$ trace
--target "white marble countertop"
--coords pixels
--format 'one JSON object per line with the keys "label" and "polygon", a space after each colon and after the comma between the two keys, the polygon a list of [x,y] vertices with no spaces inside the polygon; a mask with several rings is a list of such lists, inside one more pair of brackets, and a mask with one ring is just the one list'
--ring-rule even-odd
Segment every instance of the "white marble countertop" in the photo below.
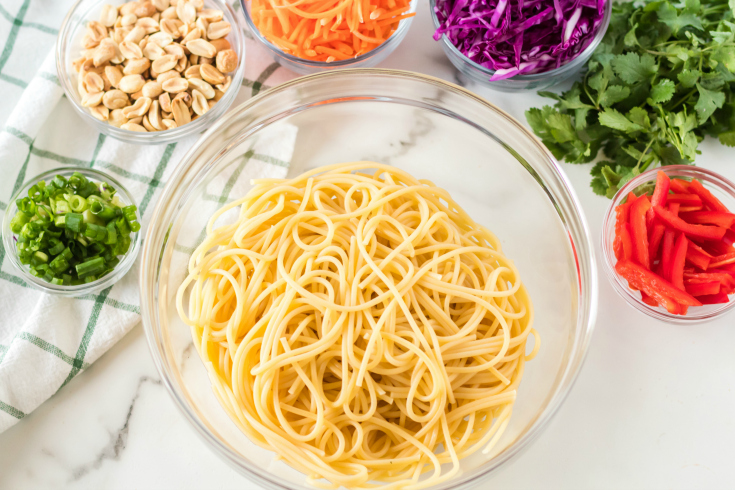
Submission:
{"label": "white marble countertop", "polygon": [[[655,321],[628,307],[600,274],[600,313],[586,362],[572,392],[552,422],[532,446],[500,471],[491,482],[492,488],[558,489],[622,488],[732,488],[735,481],[735,391],[735,315],[694,327],[670,325]],[[141,326],[136,327],[104,356],[33,413],[0,436],[0,489],[66,488],[103,489],[154,488],[189,489],[259,489],[212,454],[185,422],[160,382],[150,356]],[[457,83],[462,83],[437,43],[431,39],[432,25],[424,0],[406,39],[382,66],[426,73]],[[599,236],[601,221],[609,200],[593,195],[589,187],[589,165],[562,165],[578,193],[594,237]],[[474,85],[466,85],[523,122],[526,109],[546,102],[534,94],[504,94]],[[732,151],[706,140],[698,163],[735,180]]]}

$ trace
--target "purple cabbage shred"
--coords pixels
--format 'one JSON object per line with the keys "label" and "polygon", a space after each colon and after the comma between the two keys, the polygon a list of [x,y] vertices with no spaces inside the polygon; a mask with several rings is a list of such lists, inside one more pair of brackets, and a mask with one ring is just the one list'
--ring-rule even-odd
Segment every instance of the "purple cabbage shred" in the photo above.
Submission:
{"label": "purple cabbage shred", "polygon": [[443,34],[463,54],[476,63],[495,72],[489,81],[501,80],[521,74],[539,73],[558,68],[576,57],[589,45],[603,21],[605,0],[436,0],[435,11],[440,24],[433,37],[438,41]]}

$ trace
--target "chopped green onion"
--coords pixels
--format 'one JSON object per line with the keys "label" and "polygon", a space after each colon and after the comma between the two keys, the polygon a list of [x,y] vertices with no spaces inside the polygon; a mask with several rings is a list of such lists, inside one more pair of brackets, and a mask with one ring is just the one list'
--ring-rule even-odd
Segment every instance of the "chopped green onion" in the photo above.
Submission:
{"label": "chopped green onion", "polygon": [[49,268],[58,274],[66,271],[69,267],[69,263],[64,256],[60,255],[55,258],[49,263]]}
{"label": "chopped green onion", "polygon": [[103,271],[105,267],[105,260],[101,257],[97,257],[76,265],[75,267],[77,275],[80,279],[88,276],[96,274]]}
{"label": "chopped green onion", "polygon": [[113,219],[116,215],[115,208],[106,204],[103,201],[95,200],[91,202],[90,207],[90,211],[96,216],[106,221]]}
{"label": "chopped green onion", "polygon": [[113,245],[117,243],[117,234],[116,227],[114,222],[110,221],[106,226],[107,232],[107,237],[105,241],[105,245]]}
{"label": "chopped green onion", "polygon": [[22,212],[18,212],[11,220],[10,225],[11,231],[15,234],[20,234],[23,227],[30,220],[29,216]]}
{"label": "chopped green onion", "polygon": [[31,259],[31,264],[36,267],[37,267],[48,262],[48,255],[42,252],[38,251],[33,254],[33,255]]}
{"label": "chopped green onion", "polygon": [[130,206],[126,206],[121,210],[123,211],[123,215],[125,218],[129,223],[133,221],[137,220],[136,212],[138,208],[134,205],[128,205]]}
{"label": "chopped green onion", "polygon": [[66,187],[68,183],[68,180],[64,177],[60,175],[56,175],[53,180],[54,183],[57,188],[62,189]]}
{"label": "chopped green onion", "polygon": [[105,221],[103,219],[99,218],[92,213],[90,209],[88,209],[84,211],[83,216],[83,221],[86,223],[91,223],[99,225],[105,225]]}
{"label": "chopped green onion", "polygon": [[54,211],[56,215],[63,214],[70,212],[71,212],[71,210],[68,202],[62,199],[55,201],[56,206]]}
{"label": "chopped green onion", "polygon": [[97,225],[93,223],[87,223],[84,229],[84,235],[92,240],[97,241],[104,241],[107,237],[107,230],[105,227]]}
{"label": "chopped green onion", "polygon": [[99,192],[97,186],[91,182],[87,182],[84,186],[77,190],[78,194],[79,195],[85,198],[89,197],[91,195],[96,192]]}
{"label": "chopped green onion", "polygon": [[118,229],[121,235],[127,236],[131,233],[131,229],[126,220],[124,217],[122,217],[115,221],[116,226]]}
{"label": "chopped green onion", "polygon": [[60,240],[56,238],[52,238],[49,242],[50,245],[49,252],[52,255],[57,255],[61,253],[65,248],[64,244]]}
{"label": "chopped green onion", "polygon": [[21,263],[28,266],[30,274],[57,285],[76,285],[94,281],[114,270],[120,262],[120,257],[129,251],[132,241],[131,233],[141,231],[136,214],[137,208],[133,205],[126,205],[118,196],[115,189],[106,182],[93,182],[79,172],[75,172],[68,178],[58,175],[47,182],[39,181],[29,188],[26,197],[17,198],[15,202],[17,210],[10,223],[11,230],[15,236],[17,255]]}
{"label": "chopped green onion", "polygon": [[81,226],[83,222],[83,216],[78,213],[69,213],[65,215],[65,227],[70,230],[77,233],[81,232]]}
{"label": "chopped green onion", "polygon": [[88,208],[88,204],[85,198],[78,195],[72,195],[69,200],[69,207],[71,211],[77,213],[81,213]]}

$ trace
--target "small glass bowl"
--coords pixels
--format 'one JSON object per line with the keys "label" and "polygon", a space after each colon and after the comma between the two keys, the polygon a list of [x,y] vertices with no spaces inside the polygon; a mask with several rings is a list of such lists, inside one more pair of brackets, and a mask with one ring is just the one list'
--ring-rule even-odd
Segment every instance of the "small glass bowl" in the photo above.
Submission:
{"label": "small glass bowl", "polygon": [[639,175],[627,183],[616,193],[606,213],[603,223],[601,239],[604,267],[607,276],[615,291],[630,305],[640,311],[656,319],[671,323],[683,324],[698,323],[714,319],[723,315],[735,307],[735,298],[731,297],[729,303],[713,305],[704,305],[700,307],[689,307],[687,315],[675,315],[668,312],[662,307],[653,307],[644,303],[641,298],[640,292],[630,289],[626,280],[619,276],[615,270],[616,259],[613,248],[613,243],[615,236],[615,223],[616,219],[615,208],[623,202],[629,192],[634,191],[642,186],[655,183],[657,172],[662,170],[671,178],[675,177],[698,180],[730,209],[735,211],[735,184],[726,178],[712,171],[702,168],[682,165],[653,168]]}
{"label": "small glass bowl", "polygon": [[133,144],[164,144],[173,142],[203,131],[215,120],[225,113],[236,97],[244,75],[245,63],[245,38],[241,18],[230,5],[220,0],[204,0],[205,7],[223,11],[223,19],[230,23],[232,28],[226,39],[230,42],[232,49],[237,53],[239,62],[236,70],[231,75],[232,79],[231,86],[220,100],[202,116],[183,126],[168,130],[144,133],[118,128],[106,122],[101,121],[92,116],[89,110],[81,105],[81,98],[77,90],[77,74],[72,65],[73,60],[78,58],[81,50],[81,43],[88,20],[98,20],[102,5],[109,4],[119,5],[127,2],[123,0],[78,0],[70,10],[62,23],[56,45],[56,64],[59,81],[77,113],[96,130],[114,138]]}
{"label": "small glass bowl", "polygon": [[[608,0],[605,4],[605,9],[603,21],[591,42],[578,56],[560,67],[549,71],[533,74],[517,75],[507,79],[495,81],[489,80],[495,71],[482,66],[471,60],[459,51],[457,47],[452,44],[445,34],[441,36],[440,42],[443,49],[452,64],[463,74],[472,80],[495,90],[506,92],[515,92],[529,90],[543,90],[563,82],[576,75],[582,70],[605,35],[610,21],[612,10],[612,0]],[[430,0],[430,7],[435,29],[439,29],[440,23],[435,10],[437,0]]]}
{"label": "small glass bowl", "polygon": [[[294,56],[285,52],[265,38],[254,24],[250,14],[250,0],[240,0],[245,19],[249,30],[253,35],[269,52],[275,61],[285,68],[302,75],[307,75],[329,70],[349,67],[354,68],[368,68],[376,66],[388,57],[404,39],[414,17],[401,20],[397,29],[387,40],[374,49],[364,54],[351,59],[339,60],[330,63],[308,60]],[[412,0],[409,9],[409,13],[415,13],[419,0]]]}
{"label": "small glass bowl", "polygon": [[[19,271],[23,280],[29,285],[45,293],[71,297],[76,297],[98,292],[112,285],[122,278],[130,269],[134,263],[140,249],[142,233],[138,232],[131,233],[131,243],[127,252],[113,271],[95,281],[85,284],[73,286],[56,285],[34,276],[29,271],[29,267],[21,263],[18,257],[13,233],[10,228],[10,222],[17,212],[16,200],[20,197],[28,196],[28,190],[40,180],[50,181],[58,174],[68,178],[76,171],[93,181],[98,182],[106,182],[114,186],[121,201],[127,205],[137,205],[133,197],[121,183],[109,175],[98,170],[75,167],[61,167],[35,176],[24,183],[20,189],[12,198],[5,212],[2,225],[2,234],[6,255],[15,268]],[[140,223],[140,214],[136,211],[137,218]]]}

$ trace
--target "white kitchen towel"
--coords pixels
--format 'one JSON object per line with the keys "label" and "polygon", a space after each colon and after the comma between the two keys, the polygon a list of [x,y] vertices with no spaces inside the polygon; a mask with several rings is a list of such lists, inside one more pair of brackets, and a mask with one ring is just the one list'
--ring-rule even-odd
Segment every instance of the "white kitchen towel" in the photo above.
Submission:
{"label": "white kitchen towel", "polygon": [[[197,137],[166,145],[137,146],[120,142],[97,132],[80,119],[64,95],[57,78],[53,48],[60,23],[74,0],[3,0],[0,5],[0,125],[5,125],[0,133],[0,219],[5,212],[11,197],[25,181],[40,173],[62,166],[93,167],[109,173],[126,187],[137,200],[145,233],[150,212],[166,180]],[[137,263],[126,276],[112,287],[96,294],[77,299],[71,299],[42,294],[28,286],[6,258],[6,251],[0,246],[0,433],[22,419],[92,363],[140,321]],[[250,39],[247,44],[245,77],[235,105],[265,89],[295,76],[274,63],[263,49]],[[243,171],[248,176],[284,176],[288,167],[269,162],[290,162],[295,133],[286,133],[281,137],[263,141],[252,150],[259,164],[246,166]],[[232,4],[239,11],[239,2]]]}

